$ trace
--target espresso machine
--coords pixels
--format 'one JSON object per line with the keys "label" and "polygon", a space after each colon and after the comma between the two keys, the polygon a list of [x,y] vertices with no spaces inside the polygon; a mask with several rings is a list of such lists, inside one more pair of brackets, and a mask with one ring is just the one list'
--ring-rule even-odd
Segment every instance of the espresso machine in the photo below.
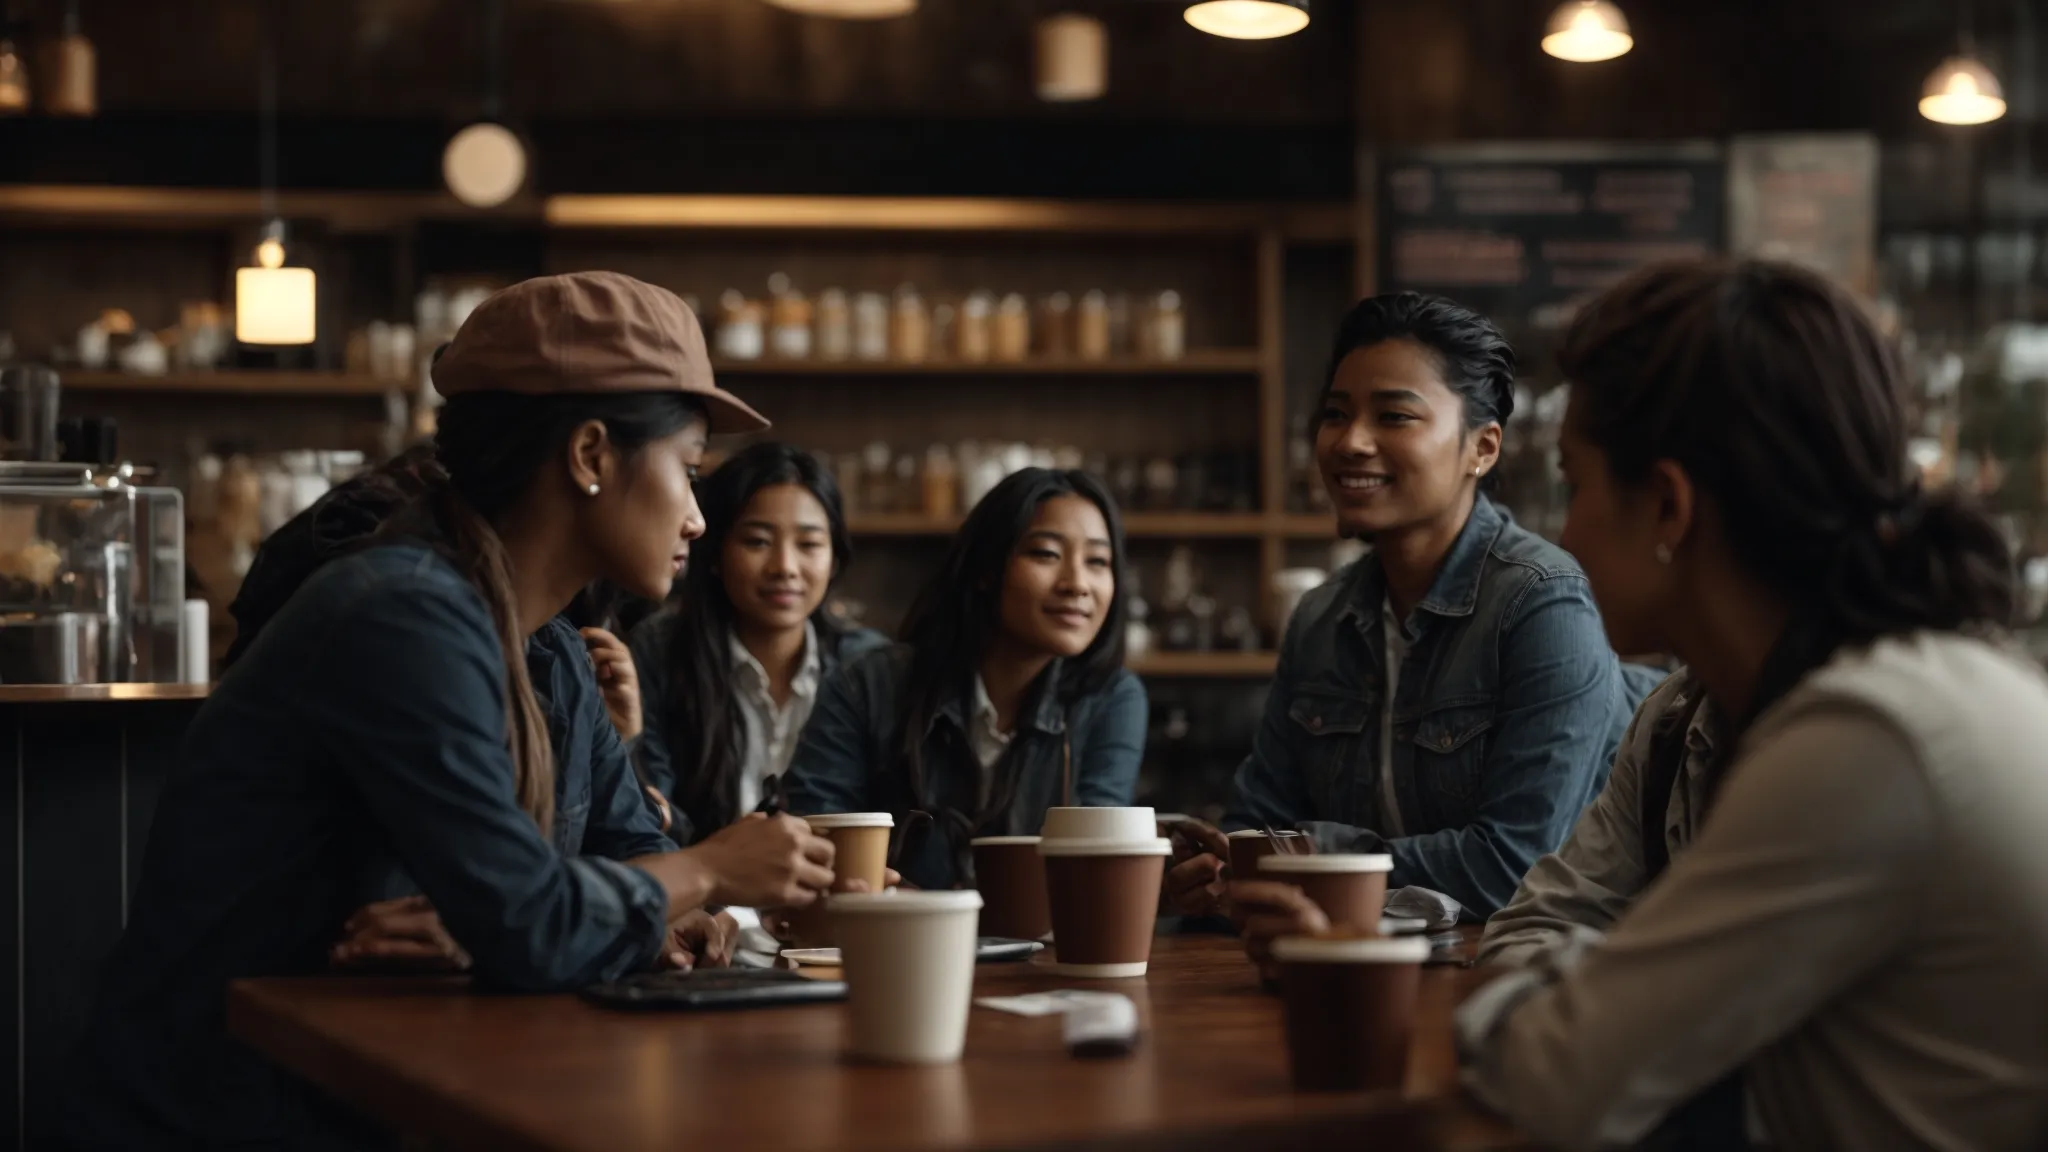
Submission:
{"label": "espresso machine", "polygon": [[59,462],[56,373],[37,366],[0,367],[0,684],[81,684],[178,681],[185,592],[183,495],[175,488],[151,486],[137,468],[98,460]]}

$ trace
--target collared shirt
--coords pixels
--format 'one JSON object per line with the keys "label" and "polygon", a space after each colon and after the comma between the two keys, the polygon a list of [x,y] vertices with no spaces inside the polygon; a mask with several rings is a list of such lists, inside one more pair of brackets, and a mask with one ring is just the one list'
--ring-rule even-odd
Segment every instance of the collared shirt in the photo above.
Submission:
{"label": "collared shirt", "polygon": [[730,641],[735,689],[734,698],[739,705],[745,733],[745,758],[739,783],[738,806],[733,818],[752,812],[759,804],[763,782],[767,776],[784,774],[795,751],[796,741],[814,706],[822,665],[816,629],[807,622],[799,669],[791,681],[788,701],[778,705],[772,696],[770,676],[764,667],[735,635]]}
{"label": "collared shirt", "polygon": [[980,675],[975,675],[974,680],[973,708],[968,732],[974,756],[984,770],[992,769],[1009,747],[1013,738],[1013,732],[1000,730],[998,712]]}
{"label": "collared shirt", "polygon": [[1393,701],[1398,693],[1400,673],[1408,648],[1404,631],[1389,599],[1382,600],[1381,621],[1386,652],[1385,665],[1386,689],[1382,694],[1380,754],[1378,772],[1381,783],[1381,818],[1383,835],[1392,838],[1404,836],[1393,769],[1393,736],[1394,724]]}

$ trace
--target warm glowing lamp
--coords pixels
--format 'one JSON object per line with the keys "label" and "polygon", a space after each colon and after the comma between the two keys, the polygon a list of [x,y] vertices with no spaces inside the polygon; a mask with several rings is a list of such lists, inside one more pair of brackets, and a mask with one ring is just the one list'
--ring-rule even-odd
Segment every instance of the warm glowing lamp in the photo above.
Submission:
{"label": "warm glowing lamp", "polygon": [[495,208],[511,199],[524,185],[527,172],[526,150],[519,137],[503,125],[490,121],[480,121],[462,128],[447,143],[442,160],[444,180],[451,193],[463,204],[478,208]]}
{"label": "warm glowing lamp", "polygon": [[1188,24],[1203,32],[1226,38],[1251,40],[1280,38],[1298,32],[1310,23],[1307,0],[1204,0],[1185,9],[1184,17]]}
{"label": "warm glowing lamp", "polygon": [[1610,0],[1568,0],[1551,15],[1541,46],[1551,56],[1573,62],[1595,62],[1616,58],[1629,52],[1633,45],[1626,18]]}
{"label": "warm glowing lamp", "polygon": [[807,15],[860,20],[894,18],[915,12],[918,0],[765,0],[772,6]]}
{"label": "warm glowing lamp", "polygon": [[1975,125],[1995,121],[2005,115],[2007,107],[1999,81],[1988,68],[1974,57],[1963,55],[1946,59],[1928,78],[1919,105],[1920,114],[1931,121],[1954,125]]}
{"label": "warm glowing lamp", "polygon": [[284,254],[282,221],[272,220],[256,250],[257,266],[236,269],[236,339],[242,343],[266,345],[300,345],[314,342],[316,330],[316,277],[310,268],[283,266]]}

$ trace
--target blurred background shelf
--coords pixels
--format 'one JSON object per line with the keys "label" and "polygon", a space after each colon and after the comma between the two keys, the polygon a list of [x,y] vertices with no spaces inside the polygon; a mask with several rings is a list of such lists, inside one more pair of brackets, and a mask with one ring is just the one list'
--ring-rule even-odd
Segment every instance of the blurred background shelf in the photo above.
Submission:
{"label": "blurred background shelf", "polygon": [[714,360],[714,371],[720,375],[833,377],[838,376],[1109,376],[1256,375],[1264,366],[1258,349],[1195,349],[1178,359],[1164,360],[1121,358],[1098,360],[1066,359],[1029,359],[1016,362],[936,360],[918,362],[802,359]]}
{"label": "blurred background shelf", "polygon": [[382,396],[387,393],[404,390],[404,384],[364,374],[311,371],[253,371],[224,369],[211,371],[177,372],[158,375],[108,371],[65,370],[60,374],[65,391],[146,393],[150,394],[285,395],[320,397]]}
{"label": "blurred background shelf", "polygon": [[1145,679],[1264,679],[1273,676],[1277,666],[1277,653],[1269,651],[1248,652],[1166,652],[1152,653],[1128,662],[1129,669]]}
{"label": "blurred background shelf", "polygon": [[[1126,537],[1168,539],[1256,539],[1268,534],[1271,521],[1260,513],[1134,513],[1124,516]],[[852,518],[848,527],[856,537],[932,537],[949,535],[957,530],[961,521],[956,518],[936,518],[913,514],[894,515],[863,515]]]}

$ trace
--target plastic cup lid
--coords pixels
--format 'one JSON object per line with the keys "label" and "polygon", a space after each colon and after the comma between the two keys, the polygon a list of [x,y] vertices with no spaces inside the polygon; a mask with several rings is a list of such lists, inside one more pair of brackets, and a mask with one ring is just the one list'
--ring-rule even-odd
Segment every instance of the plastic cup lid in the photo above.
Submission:
{"label": "plastic cup lid", "polygon": [[827,904],[832,913],[891,914],[921,914],[979,910],[983,905],[981,894],[974,890],[952,890],[918,891],[899,889],[890,889],[880,893],[847,893],[830,896]]}
{"label": "plastic cup lid", "polygon": [[803,818],[816,830],[831,830],[865,828],[894,828],[893,816],[886,812],[859,812],[810,815]]}
{"label": "plastic cup lid", "polygon": [[[1259,829],[1244,829],[1228,833],[1226,839],[1257,838],[1262,839],[1266,838],[1266,833]],[[1307,834],[1294,830],[1275,829],[1274,837],[1286,839],[1306,837]]]}
{"label": "plastic cup lid", "polygon": [[1023,836],[995,836],[975,838],[970,841],[970,846],[1038,845],[1041,841],[1041,836]]}
{"label": "plastic cup lid", "polygon": [[1302,936],[1277,939],[1272,946],[1272,957],[1281,962],[1339,963],[1422,963],[1428,959],[1432,947],[1425,937],[1359,937],[1355,938]]}
{"label": "plastic cup lid", "polygon": [[1276,854],[1261,858],[1258,862],[1259,871],[1267,873],[1303,874],[1346,874],[1391,872],[1392,856],[1383,854],[1337,854],[1303,855]]}
{"label": "plastic cup lid", "polygon": [[1047,839],[1040,842],[1040,853],[1045,856],[1138,856],[1171,855],[1171,841],[1165,838],[1155,838],[1130,840],[1095,838],[1077,838],[1073,839]]}

